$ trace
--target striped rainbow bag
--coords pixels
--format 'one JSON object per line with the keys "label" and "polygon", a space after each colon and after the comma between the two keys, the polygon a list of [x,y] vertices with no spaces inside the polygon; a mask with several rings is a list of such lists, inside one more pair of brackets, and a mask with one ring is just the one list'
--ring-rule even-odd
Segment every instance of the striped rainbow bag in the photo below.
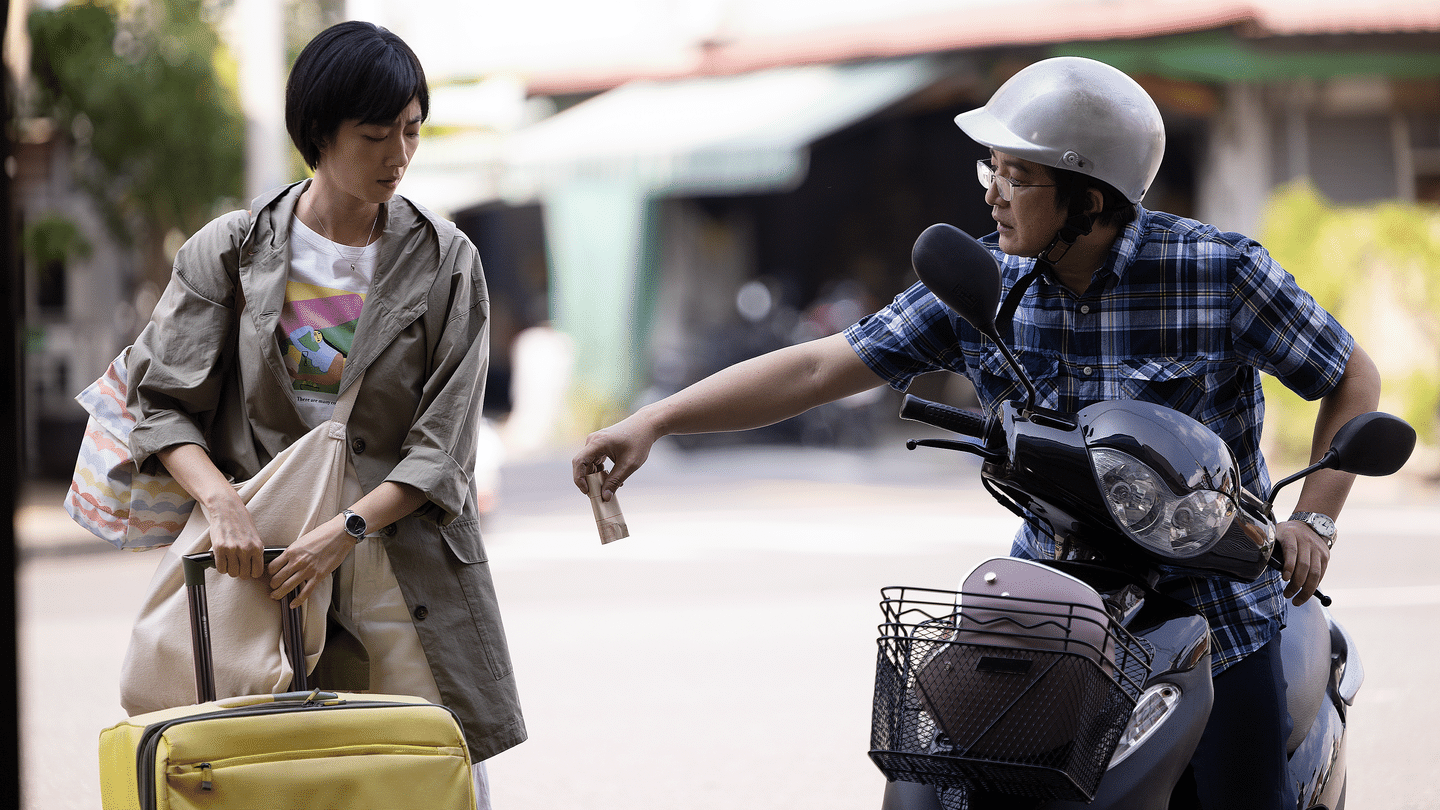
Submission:
{"label": "striped rainbow bag", "polygon": [[89,414],[74,473],[63,507],[79,525],[121,549],[140,551],[170,545],[182,531],[196,501],[169,475],[150,475],[136,471],[128,447],[128,435],[135,421],[126,406],[128,346],[97,381],[75,397]]}

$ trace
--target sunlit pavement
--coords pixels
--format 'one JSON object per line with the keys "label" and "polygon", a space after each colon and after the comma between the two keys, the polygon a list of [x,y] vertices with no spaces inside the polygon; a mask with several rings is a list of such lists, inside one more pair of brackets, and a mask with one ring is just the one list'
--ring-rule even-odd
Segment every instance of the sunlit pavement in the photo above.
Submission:
{"label": "sunlit pavement", "polygon": [[[685,453],[663,445],[619,495],[632,536],[602,547],[587,499],[572,488],[565,457],[506,466],[497,512],[487,519],[486,539],[532,739],[489,762],[497,810],[644,808],[877,808],[884,780],[866,757],[879,588],[894,583],[952,588],[967,569],[985,557],[1006,553],[1016,520],[977,488],[972,460],[936,451],[907,452],[888,443],[877,451],[860,452],[782,447],[718,448]],[[1351,807],[1428,808],[1440,805],[1433,774],[1440,745],[1440,701],[1429,686],[1440,660],[1430,619],[1440,602],[1440,551],[1435,541],[1440,495],[1409,479],[1359,482],[1343,520],[1326,588],[1363,653],[1368,678],[1350,718]],[[100,729],[119,719],[117,675],[129,626],[158,557],[112,551],[68,522],[49,489],[29,493],[21,516],[21,667],[25,807],[50,810],[100,807],[95,742]]]}

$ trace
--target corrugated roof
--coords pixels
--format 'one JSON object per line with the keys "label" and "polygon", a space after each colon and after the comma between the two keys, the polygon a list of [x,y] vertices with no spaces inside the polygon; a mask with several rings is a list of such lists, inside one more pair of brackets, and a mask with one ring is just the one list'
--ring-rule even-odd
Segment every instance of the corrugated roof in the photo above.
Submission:
{"label": "corrugated roof", "polygon": [[1440,33],[1440,3],[1435,0],[1350,0],[1343,2],[1332,0],[1262,0],[1256,3],[1256,34],[1276,36],[1389,33]]}
{"label": "corrugated roof", "polygon": [[819,29],[789,35],[748,39],[699,47],[692,63],[676,72],[639,74],[608,66],[531,76],[528,83],[532,93],[547,94],[603,90],[636,78],[661,79],[701,75],[729,75],[777,66],[850,61],[1001,47],[1045,46],[1068,43],[1140,39],[1227,28],[1246,38],[1287,37],[1318,35],[1440,33],[1440,0],[1216,0],[1207,3],[1190,0],[997,0],[942,13],[902,18],[860,26]]}

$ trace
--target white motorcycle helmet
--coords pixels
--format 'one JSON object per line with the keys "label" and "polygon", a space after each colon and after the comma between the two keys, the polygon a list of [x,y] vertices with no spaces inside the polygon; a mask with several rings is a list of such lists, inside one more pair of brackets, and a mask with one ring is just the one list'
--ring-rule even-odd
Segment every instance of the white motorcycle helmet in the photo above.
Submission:
{"label": "white motorcycle helmet", "polygon": [[1032,162],[1089,175],[1108,183],[1134,203],[1139,203],[1155,178],[1164,153],[1165,135],[1160,112],[1151,97],[1128,75],[1102,62],[1078,57],[1057,57],[1034,63],[1014,75],[999,88],[984,107],[956,116],[955,123],[978,143]]}

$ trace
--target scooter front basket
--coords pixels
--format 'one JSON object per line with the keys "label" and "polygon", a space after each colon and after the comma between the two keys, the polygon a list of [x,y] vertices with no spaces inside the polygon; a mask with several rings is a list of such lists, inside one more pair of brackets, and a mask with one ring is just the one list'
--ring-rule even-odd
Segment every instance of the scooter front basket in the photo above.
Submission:
{"label": "scooter front basket", "polygon": [[1096,598],[1081,602],[1053,601],[1006,594],[888,587],[883,595],[870,756],[887,778],[950,788],[1052,800],[1091,800],[1148,675],[1152,655],[1143,643],[1110,619]]}

